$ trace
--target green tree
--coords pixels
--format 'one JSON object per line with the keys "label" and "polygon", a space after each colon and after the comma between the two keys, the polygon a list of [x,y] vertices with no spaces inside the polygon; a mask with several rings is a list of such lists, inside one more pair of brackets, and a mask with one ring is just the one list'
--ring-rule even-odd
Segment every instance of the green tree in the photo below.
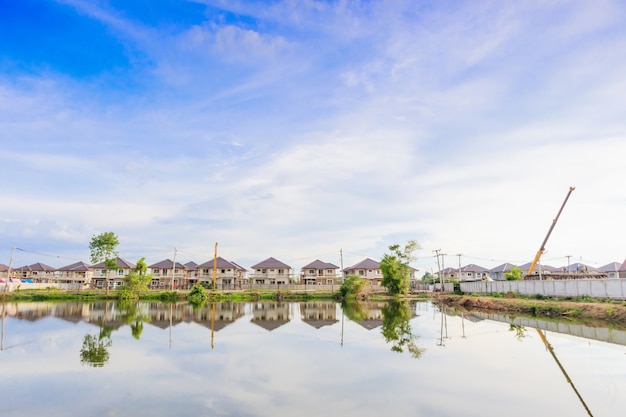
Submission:
{"label": "green tree", "polygon": [[194,308],[198,308],[203,306],[206,302],[208,300],[208,296],[204,288],[201,284],[195,284],[192,288],[190,292],[187,296],[187,299]]}
{"label": "green tree", "polygon": [[521,269],[516,266],[513,266],[510,271],[504,274],[506,279],[507,280],[511,281],[516,280],[522,280],[524,273]]}
{"label": "green tree", "polygon": [[343,298],[359,298],[363,296],[367,282],[365,279],[357,275],[348,274],[346,277],[340,288],[340,292]]}
{"label": "green tree", "polygon": [[107,295],[109,292],[109,274],[111,270],[117,269],[117,258],[119,255],[116,249],[119,244],[118,237],[112,232],[105,232],[92,237],[89,247],[91,251],[91,260],[92,264],[104,262],[105,266],[105,284]]}
{"label": "green tree", "polygon": [[380,266],[383,276],[381,285],[385,286],[390,294],[394,295],[407,293],[409,289],[410,279],[410,264],[415,258],[413,254],[416,250],[420,249],[420,245],[415,240],[409,240],[403,249],[399,244],[389,246],[390,254],[385,254],[380,262]]}
{"label": "green tree", "polygon": [[139,294],[142,292],[148,291],[150,283],[153,277],[153,274],[147,274],[147,265],[145,258],[141,258],[137,263],[133,271],[130,272],[124,279],[124,285],[118,289],[118,298],[121,300],[135,300],[139,298]]}

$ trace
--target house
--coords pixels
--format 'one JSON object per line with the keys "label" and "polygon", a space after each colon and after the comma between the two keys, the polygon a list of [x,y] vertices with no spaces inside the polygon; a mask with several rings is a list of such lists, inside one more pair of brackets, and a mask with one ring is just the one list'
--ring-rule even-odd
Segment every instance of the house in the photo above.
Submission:
{"label": "house", "polygon": [[580,263],[575,263],[570,265],[561,267],[560,270],[561,272],[572,273],[578,273],[585,274],[589,273],[600,272],[596,268]]}
{"label": "house", "polygon": [[315,260],[301,268],[300,278],[300,282],[306,285],[333,285],[340,284],[338,274],[339,267],[331,263],[327,263],[320,260]]}
{"label": "house", "polygon": [[57,269],[56,280],[61,283],[76,285],[80,288],[88,287],[91,283],[93,271],[90,265],[84,262],[80,261],[75,263],[61,267]]}
{"label": "house", "polygon": [[611,263],[603,266],[599,268],[598,267],[598,271],[607,275],[609,279],[614,279],[619,278],[619,272],[621,265],[621,264],[617,262],[613,262]]}
{"label": "house", "polygon": [[191,287],[197,283],[198,279],[196,275],[197,273],[197,268],[198,264],[192,261],[191,261],[184,264],[188,282],[190,286]]}
{"label": "house", "polygon": [[16,269],[16,274],[12,274],[15,279],[16,276],[22,279],[29,279],[36,283],[50,283],[54,281],[55,275],[55,268],[45,264],[39,262],[34,264],[26,266],[21,267]]}
{"label": "house", "polygon": [[105,289],[105,282],[108,278],[110,289],[118,287],[123,284],[124,279],[136,266],[135,264],[119,257],[115,259],[116,265],[116,269],[109,271],[107,276],[106,262],[101,262],[91,266],[93,273],[91,283],[92,281],[91,287],[98,289]]}
{"label": "house", "polygon": [[460,281],[478,281],[487,279],[489,275],[489,270],[483,267],[473,264],[469,264],[462,267],[457,270],[457,276],[456,278]]}
{"label": "house", "polygon": [[[559,269],[552,266],[548,265],[537,264],[534,270],[534,273],[539,273],[539,271],[544,272],[557,272],[560,270]],[[530,262],[529,262],[519,266],[519,269],[525,272],[529,270],[532,263]]]}
{"label": "house", "polygon": [[343,270],[344,274],[344,277],[348,275],[356,275],[361,277],[367,279],[370,284],[371,285],[376,287],[380,286],[383,276],[378,262],[373,260],[369,258],[367,258],[354,265]]}
{"label": "house", "polygon": [[504,263],[489,270],[489,277],[493,280],[506,280],[506,273],[510,272],[513,267],[517,266],[509,263]]}
{"label": "house", "polygon": [[626,278],[626,259],[621,265],[618,271],[619,273],[619,278]]}
{"label": "house", "polygon": [[237,269],[236,276],[238,281],[240,280],[244,284],[247,280],[246,273],[247,275],[247,270],[232,260],[231,262]]}
{"label": "house", "polygon": [[3,279],[8,279],[8,272],[9,266],[4,264],[0,264],[0,278]]}
{"label": "house", "polygon": [[272,257],[271,257],[257,264],[252,266],[253,272],[251,279],[255,284],[289,284],[292,273],[292,268],[288,265]]}
{"label": "house", "polygon": [[148,267],[153,275],[150,285],[151,289],[185,289],[189,287],[189,279],[186,272],[186,266],[178,262],[175,263],[169,259],[164,260],[148,266]]}
{"label": "house", "polygon": [[197,270],[196,275],[199,282],[213,283],[213,278],[214,266],[215,264],[215,274],[216,288],[242,288],[243,282],[243,274],[241,274],[241,267],[221,257],[217,257],[216,259],[208,261],[197,266]]}
{"label": "house", "polygon": [[456,278],[456,276],[457,270],[454,268],[448,267],[443,269],[436,274],[434,274],[438,277],[437,281],[442,280],[445,282],[448,282]]}

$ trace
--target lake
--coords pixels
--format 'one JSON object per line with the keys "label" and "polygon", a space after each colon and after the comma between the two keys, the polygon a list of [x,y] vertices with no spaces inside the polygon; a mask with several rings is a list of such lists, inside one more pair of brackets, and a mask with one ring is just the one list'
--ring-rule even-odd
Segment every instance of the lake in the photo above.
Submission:
{"label": "lake", "polygon": [[2,331],[0,342],[0,416],[273,416],[481,416],[623,416],[626,409],[626,335],[618,328],[581,326],[573,323],[541,321],[531,317],[510,317],[480,313],[443,312],[430,302],[370,302],[343,306],[334,302],[313,301],[307,302],[222,302],[195,309],[185,303],[12,303],[0,304]]}

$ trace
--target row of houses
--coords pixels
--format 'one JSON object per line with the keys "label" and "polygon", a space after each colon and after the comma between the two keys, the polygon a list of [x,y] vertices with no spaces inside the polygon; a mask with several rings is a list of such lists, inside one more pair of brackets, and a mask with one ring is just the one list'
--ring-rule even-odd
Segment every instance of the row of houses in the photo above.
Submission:
{"label": "row of houses", "polygon": [[[302,267],[299,276],[295,275],[292,267],[272,257],[253,265],[250,271],[236,263],[217,256],[217,259],[198,264],[192,261],[185,264],[167,259],[148,266],[148,271],[153,277],[150,284],[151,289],[187,289],[198,283],[211,283],[215,281],[216,288],[244,288],[247,284],[262,285],[285,285],[293,282],[308,285],[340,285],[346,275],[354,274],[367,279],[372,286],[381,286],[382,274],[378,261],[367,258],[350,267],[341,270],[338,266],[318,259]],[[123,285],[124,279],[136,266],[133,262],[117,257],[115,270],[107,271],[104,261],[93,266],[81,261],[57,269],[42,263],[36,263],[9,270],[8,266],[0,264],[0,283],[19,280],[23,282],[70,284],[75,287],[84,288],[105,289],[108,281],[109,288],[115,288]],[[415,282],[417,269],[411,269],[410,279]]]}
{"label": "row of houses", "polygon": [[[346,275],[357,275],[367,279],[372,286],[380,287],[383,276],[378,262],[369,258],[364,259],[356,264],[342,270],[336,265],[318,259],[302,267],[299,275],[295,275],[293,268],[280,260],[270,257],[250,267],[251,271],[232,261],[219,257],[200,264],[193,262],[181,263],[166,259],[147,266],[153,277],[150,284],[151,289],[187,289],[198,283],[211,283],[215,281],[216,288],[243,288],[247,284],[262,285],[285,285],[291,283],[297,283],[307,285],[340,285]],[[118,257],[116,261],[116,269],[108,272],[104,262],[93,265],[80,261],[60,268],[55,268],[40,262],[9,270],[8,265],[0,264],[0,283],[19,280],[23,282],[69,284],[78,288],[105,289],[107,280],[110,288],[115,288],[123,284],[125,277],[137,266],[133,263]],[[505,263],[496,267],[488,269],[475,264],[469,264],[459,268],[444,268],[435,275],[444,280],[472,281],[487,280],[506,280],[505,274],[517,265]],[[547,265],[538,265],[536,270],[548,273],[561,272],[605,275],[609,278],[626,278],[626,261],[622,263],[614,262],[598,268],[578,263],[558,268]],[[410,279],[412,286],[417,282],[417,270],[411,267]],[[529,270],[530,263],[516,266],[523,271]]]}
{"label": "row of houses", "polygon": [[[490,269],[485,268],[475,264],[469,264],[460,268],[446,268],[441,270],[438,276],[445,280],[471,281],[488,280],[506,280],[506,274],[516,267],[525,272],[529,270],[531,262],[521,265],[516,265],[509,263],[505,263]],[[622,263],[612,262],[599,268],[595,268],[581,263],[575,263],[570,265],[559,267],[555,267],[548,265],[537,265],[535,269],[535,273],[555,274],[562,273],[574,278],[578,274],[587,277],[595,275],[610,278],[608,279],[626,278],[626,260]]]}

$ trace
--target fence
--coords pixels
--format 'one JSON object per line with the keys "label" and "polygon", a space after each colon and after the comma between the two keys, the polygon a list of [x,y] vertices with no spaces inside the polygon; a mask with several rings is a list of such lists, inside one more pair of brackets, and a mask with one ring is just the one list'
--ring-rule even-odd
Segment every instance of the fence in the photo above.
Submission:
{"label": "fence", "polygon": [[577,279],[573,280],[535,280],[513,281],[488,281],[460,283],[460,288],[463,293],[504,293],[511,292],[523,295],[541,295],[549,297],[571,297],[573,298],[585,296],[607,299],[618,299],[622,300],[626,299],[626,279]]}

